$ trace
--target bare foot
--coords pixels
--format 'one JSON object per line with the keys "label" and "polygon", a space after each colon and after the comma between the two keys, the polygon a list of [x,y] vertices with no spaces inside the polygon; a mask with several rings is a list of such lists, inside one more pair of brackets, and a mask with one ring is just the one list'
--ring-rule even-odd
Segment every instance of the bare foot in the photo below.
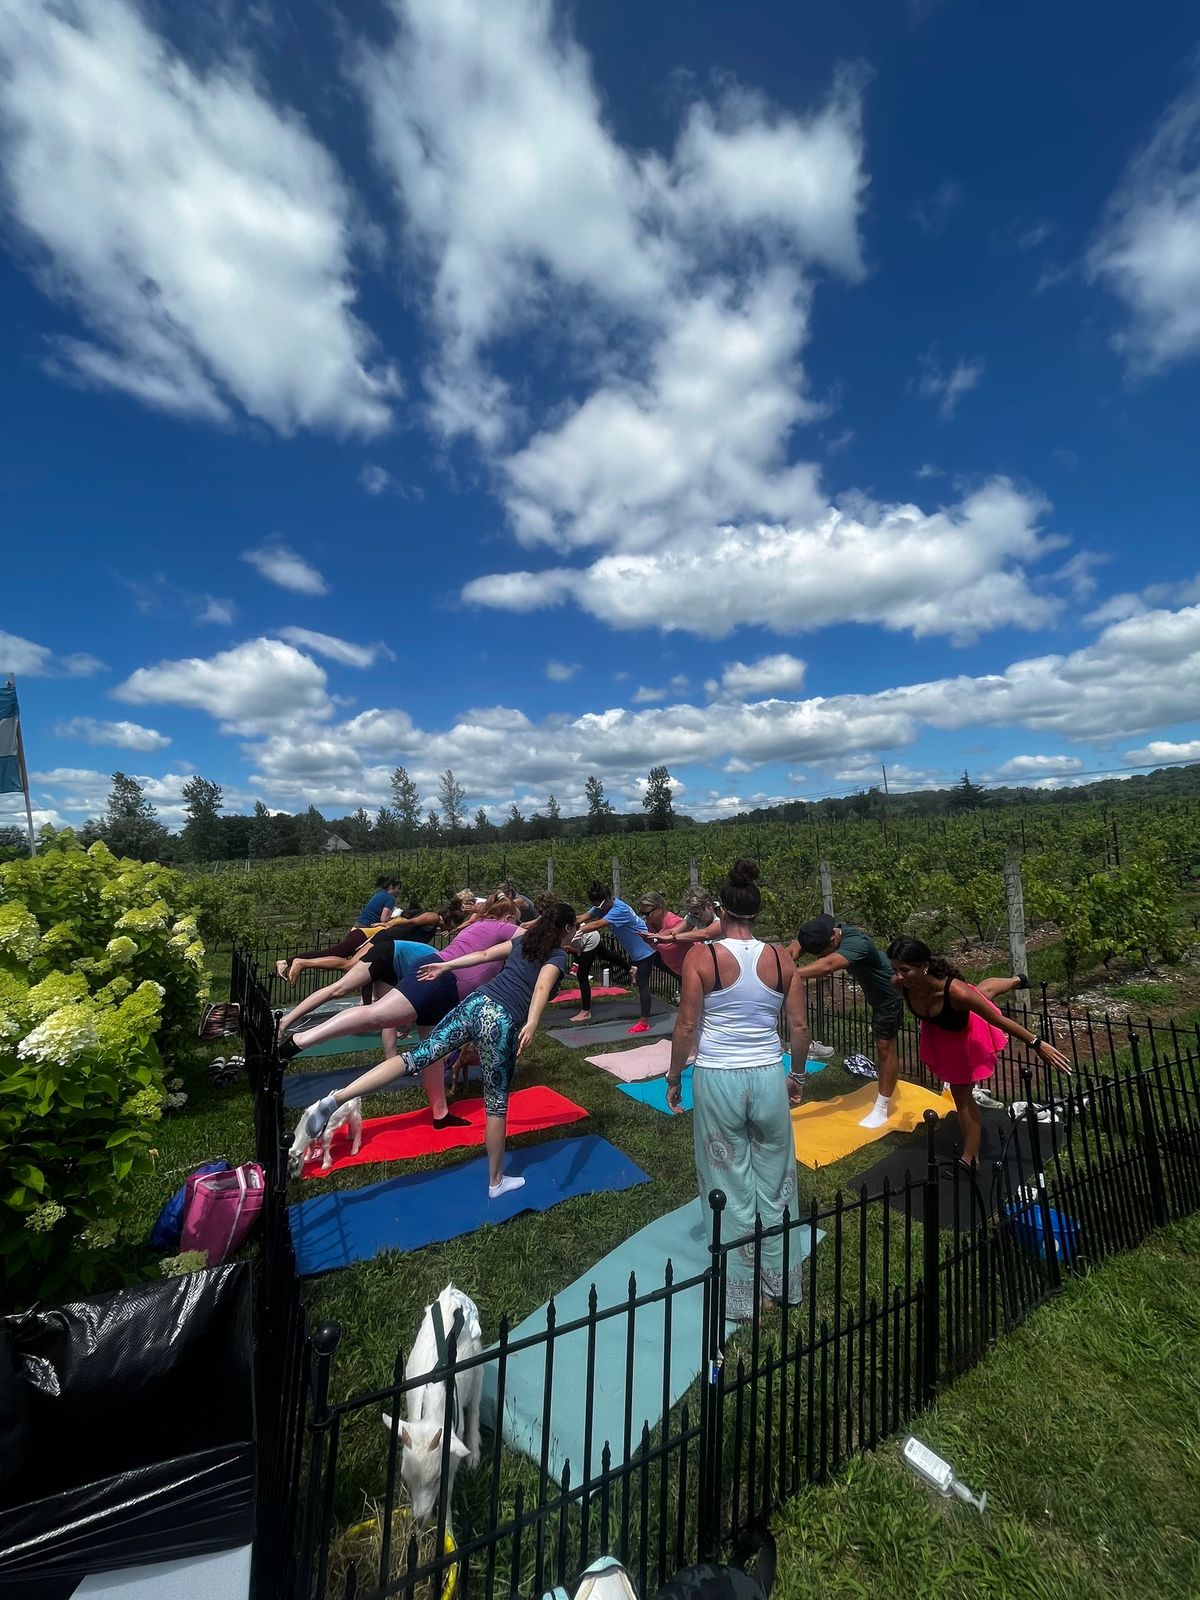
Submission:
{"label": "bare foot", "polygon": [[300,972],[299,962],[297,960],[292,962],[287,972],[286,976],[289,983],[294,985]]}
{"label": "bare foot", "polygon": [[590,1021],[592,1015],[589,1009],[588,1011],[581,1011],[569,1019],[571,1024],[582,1024]]}
{"label": "bare foot", "polygon": [[275,970],[276,974],[279,978],[290,982],[292,981],[288,976],[287,963],[285,959],[281,958],[275,962]]}

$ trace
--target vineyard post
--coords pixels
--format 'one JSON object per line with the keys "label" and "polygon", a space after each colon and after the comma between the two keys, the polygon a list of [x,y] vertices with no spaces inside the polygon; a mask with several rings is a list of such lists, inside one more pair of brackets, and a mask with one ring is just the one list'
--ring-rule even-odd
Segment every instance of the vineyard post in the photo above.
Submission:
{"label": "vineyard post", "polygon": [[1011,966],[1014,975],[1028,975],[1023,891],[1020,858],[1014,853],[1010,853],[1006,859],[1004,872]]}
{"label": "vineyard post", "polygon": [[690,884],[693,889],[697,887],[699,883],[698,864],[695,857],[689,858],[689,872]]}
{"label": "vineyard post", "polygon": [[827,860],[820,860],[819,865],[819,873],[823,913],[830,916],[834,915],[832,884],[830,864]]}
{"label": "vineyard post", "polygon": [[620,859],[618,855],[614,855],[612,859],[612,890],[614,899],[620,899],[621,890]]}
{"label": "vineyard post", "polygon": [[546,885],[548,893],[554,890],[554,864],[553,855],[547,856],[547,868]]}

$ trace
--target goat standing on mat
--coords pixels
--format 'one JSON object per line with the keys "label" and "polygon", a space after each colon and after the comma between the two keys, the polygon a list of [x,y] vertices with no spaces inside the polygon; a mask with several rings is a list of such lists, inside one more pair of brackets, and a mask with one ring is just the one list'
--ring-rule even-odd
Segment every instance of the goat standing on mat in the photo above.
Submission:
{"label": "goat standing on mat", "polygon": [[[407,1393],[407,1421],[400,1424],[399,1439],[402,1446],[401,1477],[409,1492],[415,1522],[421,1526],[431,1520],[439,1495],[444,1431],[447,1425],[447,1384],[444,1378],[424,1383]],[[479,1410],[482,1387],[482,1366],[458,1372],[450,1388],[453,1398],[450,1418],[449,1465],[447,1496],[449,1501],[459,1461],[466,1460],[473,1468],[479,1461]],[[447,1346],[456,1311],[462,1311],[462,1323],[456,1346],[456,1364],[483,1351],[479,1310],[470,1298],[449,1283],[437,1299]],[[440,1354],[432,1307],[428,1307],[406,1363],[405,1378],[434,1373],[445,1366],[446,1355]],[[383,1419],[390,1431],[395,1427],[394,1419],[384,1412]],[[449,1527],[449,1506],[445,1517]]]}
{"label": "goat standing on mat", "polygon": [[337,1109],[316,1139],[310,1139],[306,1131],[307,1112],[300,1118],[288,1158],[289,1175],[293,1178],[299,1177],[307,1159],[314,1158],[318,1149],[322,1152],[321,1173],[328,1172],[332,1167],[331,1141],[338,1129],[346,1125],[351,1139],[350,1154],[357,1155],[360,1151],[362,1135],[362,1107],[360,1098],[354,1098]]}

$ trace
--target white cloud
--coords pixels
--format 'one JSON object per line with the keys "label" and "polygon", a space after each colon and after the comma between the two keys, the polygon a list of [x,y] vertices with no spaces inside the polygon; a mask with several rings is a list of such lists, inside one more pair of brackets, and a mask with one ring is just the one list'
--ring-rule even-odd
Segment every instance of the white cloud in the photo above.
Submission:
{"label": "white cloud", "polygon": [[633,703],[637,705],[658,703],[666,699],[669,691],[664,687],[657,687],[639,686],[632,696]]}
{"label": "white cloud", "polygon": [[1018,755],[1007,760],[996,768],[989,776],[995,779],[1025,779],[1068,775],[1083,770],[1084,762],[1075,756],[1060,755]]}
{"label": "white cloud", "polygon": [[853,496],[840,508],[818,499],[810,519],[789,525],[752,524],[698,527],[665,540],[651,550],[603,556],[584,569],[559,568],[487,576],[470,581],[462,591],[466,601],[519,612],[573,601],[613,627],[657,627],[720,639],[742,624],[765,626],[789,635],[854,620],[924,637],[942,634],[964,642],[1001,625],[1040,629],[1053,621],[1061,606],[1053,595],[1030,587],[1023,569],[1056,545],[1038,529],[1045,503],[997,478],[950,507],[929,514],[912,504],[881,505]]}
{"label": "white cloud", "polygon": [[1024,227],[1018,234],[1015,241],[1018,250],[1025,253],[1036,249],[1050,237],[1054,230],[1054,223],[1044,219]]}
{"label": "white cloud", "polygon": [[10,0],[0,13],[0,112],[5,130],[3,173],[10,211],[33,252],[47,290],[75,306],[94,337],[61,339],[56,346],[56,364],[78,380],[119,389],[155,409],[221,422],[239,409],[286,434],[305,426],[374,434],[388,425],[396,378],[388,367],[372,368],[373,340],[354,312],[352,199],[334,162],[293,113],[270,102],[245,60],[233,55],[199,69],[180,57],[124,0],[77,0],[70,8],[40,0]]}
{"label": "white cloud", "polygon": [[1181,762],[1200,761],[1200,739],[1183,742],[1156,740],[1141,748],[1127,751],[1124,758],[1130,765],[1143,766]]}
{"label": "white cloud", "polygon": [[1102,282],[1123,304],[1129,320],[1113,341],[1137,374],[1149,374],[1200,353],[1200,71],[1181,95],[1168,107],[1147,145],[1133,158],[1109,204],[1101,229],[1087,256],[1086,268],[1090,280]]}
{"label": "white cloud", "polygon": [[367,493],[373,496],[378,496],[384,493],[391,485],[393,481],[391,474],[384,468],[378,465],[365,464],[359,474],[359,483]]}
{"label": "white cloud", "polygon": [[256,568],[265,579],[293,592],[320,597],[328,592],[329,586],[322,574],[281,539],[272,539],[257,548],[243,552],[241,558]]}
{"label": "white cloud", "polygon": [[565,663],[555,660],[551,660],[546,664],[545,675],[548,680],[557,683],[567,683],[581,670],[581,663]]}
{"label": "white cloud", "polygon": [[1189,604],[1200,601],[1200,574],[1192,578],[1176,582],[1166,582],[1150,585],[1140,591],[1119,593],[1110,597],[1088,615],[1084,620],[1090,625],[1096,626],[1144,614],[1152,608],[1175,604]]}
{"label": "white cloud", "polygon": [[223,626],[231,626],[236,616],[236,607],[232,601],[206,595],[197,597],[197,608],[194,621],[200,625],[209,624]]}
{"label": "white cloud", "polygon": [[773,691],[798,690],[803,685],[807,664],[787,652],[763,657],[751,663],[734,662],[724,668],[720,685],[726,694],[736,697],[751,697],[768,694]]}
{"label": "white cloud", "polygon": [[177,705],[207,712],[231,732],[257,733],[298,721],[325,720],[332,715],[332,703],[326,691],[326,674],[317,664],[294,647],[275,639],[259,638],[209,657],[160,662],[155,666],[138,669],[112,692],[118,699],[135,704]]}
{"label": "white cloud", "polygon": [[92,676],[106,669],[104,663],[90,654],[78,652],[59,656],[50,648],[0,630],[0,676],[14,674],[19,676],[74,677]]}
{"label": "white cloud", "polygon": [[106,746],[145,752],[155,752],[166,748],[171,742],[170,738],[151,728],[129,721],[105,721],[86,716],[79,716],[57,724],[54,731],[57,736],[82,739],[91,745]]}
{"label": "white cloud", "polygon": [[925,234],[935,235],[943,232],[952,213],[964,200],[965,192],[961,183],[949,179],[943,181],[929,196],[916,204],[910,212],[911,218]]}
{"label": "white cloud", "polygon": [[952,368],[944,369],[931,353],[921,357],[922,374],[915,382],[915,391],[920,397],[938,401],[938,418],[945,422],[952,420],[962,399],[980,386],[985,370],[983,359],[959,359]]}
{"label": "white cloud", "polygon": [[370,668],[381,655],[394,659],[390,650],[381,644],[366,646],[348,641],[320,632],[300,627],[289,626],[279,630],[280,637],[297,647],[346,665],[362,669]]}

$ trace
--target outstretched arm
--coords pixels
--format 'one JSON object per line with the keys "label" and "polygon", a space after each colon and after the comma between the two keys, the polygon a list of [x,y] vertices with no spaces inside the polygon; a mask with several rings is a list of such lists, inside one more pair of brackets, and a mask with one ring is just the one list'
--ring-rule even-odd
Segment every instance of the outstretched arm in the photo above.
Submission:
{"label": "outstretched arm", "polygon": [[[796,967],[796,977],[802,983],[807,983],[830,975],[838,971],[849,968],[851,962],[837,951]],[[795,961],[798,946],[795,941],[788,948],[788,952]]]}
{"label": "outstretched arm", "polygon": [[507,940],[489,947],[483,951],[466,954],[447,960],[428,963],[419,968],[417,975],[420,981],[431,981],[447,970],[459,969],[494,961],[507,959],[513,948],[513,940]]}
{"label": "outstretched arm", "polygon": [[518,1036],[517,1053],[518,1057],[535,1037],[545,1007],[558,980],[562,975],[562,970],[555,962],[546,962],[540,970],[525,1022]]}
{"label": "outstretched arm", "polygon": [[1070,1075],[1071,1067],[1068,1058],[1055,1048],[1001,1011],[989,1000],[968,984],[956,979],[951,985],[948,998],[954,1009],[974,1012],[995,1027],[1028,1046],[1035,1046],[1038,1056]]}

